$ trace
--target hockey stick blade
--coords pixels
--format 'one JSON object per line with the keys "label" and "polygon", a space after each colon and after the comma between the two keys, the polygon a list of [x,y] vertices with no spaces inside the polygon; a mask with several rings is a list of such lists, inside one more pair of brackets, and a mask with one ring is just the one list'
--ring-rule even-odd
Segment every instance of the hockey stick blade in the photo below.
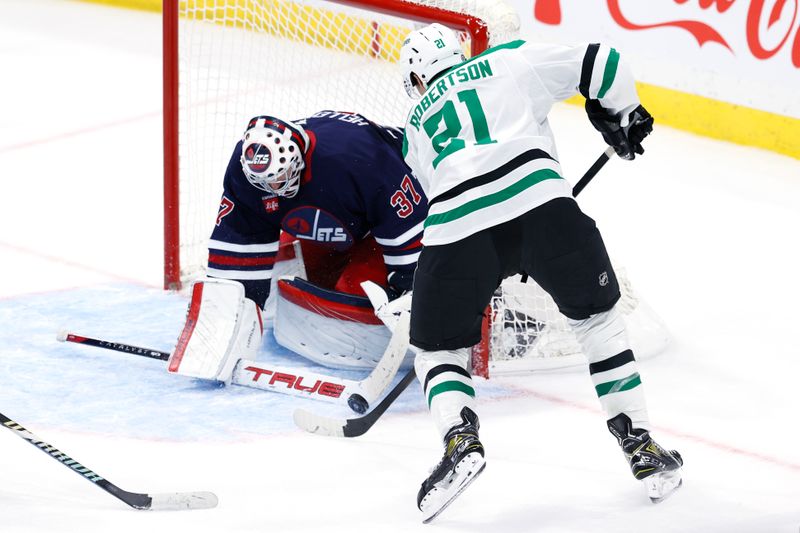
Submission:
{"label": "hockey stick blade", "polygon": [[214,493],[204,491],[192,492],[159,493],[155,494],[134,493],[123,490],[113,484],[97,482],[102,488],[136,510],[171,511],[204,509],[217,507],[218,499]]}
{"label": "hockey stick blade", "polygon": [[218,503],[218,498],[214,493],[202,491],[203,492],[189,492],[167,493],[155,494],[151,495],[151,501],[150,510],[189,510],[215,508]]}
{"label": "hockey stick blade", "polygon": [[371,411],[363,416],[346,420],[318,415],[302,409],[295,410],[293,417],[295,424],[306,431],[319,435],[335,437],[345,437],[349,438],[361,436],[367,432],[377,421],[394,401],[409,385],[416,377],[413,367],[378,405]]}
{"label": "hockey stick blade", "polygon": [[45,442],[13,420],[0,413],[0,422],[15,434],[66,466],[105,491],[136,510],[187,510],[213,508],[218,504],[218,498],[212,492],[188,492],[155,494],[137,493],[125,491],[83,465],[55,447]]}

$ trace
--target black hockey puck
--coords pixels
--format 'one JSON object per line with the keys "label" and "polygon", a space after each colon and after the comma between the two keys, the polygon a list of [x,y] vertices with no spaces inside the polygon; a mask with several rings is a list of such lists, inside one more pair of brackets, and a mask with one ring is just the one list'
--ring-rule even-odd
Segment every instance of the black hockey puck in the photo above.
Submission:
{"label": "black hockey puck", "polygon": [[359,414],[363,414],[369,409],[369,405],[366,399],[362,396],[358,394],[351,394],[348,399],[348,404],[351,409],[355,412]]}

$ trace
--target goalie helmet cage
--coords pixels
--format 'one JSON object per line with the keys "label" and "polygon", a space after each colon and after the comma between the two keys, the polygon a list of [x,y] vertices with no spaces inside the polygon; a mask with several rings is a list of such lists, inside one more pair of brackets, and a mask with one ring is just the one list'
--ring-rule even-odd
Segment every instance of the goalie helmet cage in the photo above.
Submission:
{"label": "goalie helmet cage", "polygon": [[[512,7],[499,0],[163,0],[164,99],[164,287],[179,290],[182,284],[202,275],[207,257],[207,240],[219,208],[223,174],[234,147],[251,116],[266,114],[293,120],[324,109],[357,112],[380,124],[402,126],[412,102],[405,94],[397,61],[401,44],[409,32],[431,22],[439,22],[460,31],[468,56],[478,54],[490,46],[517,38],[520,19]],[[537,284],[508,280],[496,294],[486,315],[484,342],[475,349],[474,372],[479,375],[575,365],[583,360],[563,318]],[[633,293],[626,306],[638,310]]]}

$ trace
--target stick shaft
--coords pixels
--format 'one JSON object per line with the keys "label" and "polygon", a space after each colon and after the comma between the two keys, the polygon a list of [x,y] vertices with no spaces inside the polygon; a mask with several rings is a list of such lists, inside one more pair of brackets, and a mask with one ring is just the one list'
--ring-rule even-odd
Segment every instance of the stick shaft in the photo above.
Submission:
{"label": "stick shaft", "polygon": [[[371,403],[383,390],[376,391],[372,390],[365,391],[361,381],[316,373],[300,367],[295,368],[281,367],[252,360],[240,359],[235,368],[231,382],[237,385],[271,391],[343,405],[348,405],[348,398],[355,393],[364,394],[366,391],[367,401]],[[58,334],[58,340],[97,347],[130,354],[166,361],[171,355],[167,352],[68,333],[64,332]],[[398,367],[402,358],[396,361]],[[389,381],[395,376],[391,374]]]}
{"label": "stick shaft", "polygon": [[166,361],[171,357],[169,353],[156,350],[149,348],[145,348],[127,344],[114,342],[76,335],[71,333],[63,333],[59,335],[59,340],[103,348],[107,349]]}
{"label": "stick shaft", "polygon": [[128,493],[94,472],[55,447],[41,439],[19,424],[0,413],[0,423],[11,431],[48,455],[66,466],[94,484],[131,506],[140,509],[145,509],[149,507],[151,499],[147,494]]}
{"label": "stick shaft", "polygon": [[0,413],[0,422],[5,427],[54,459],[61,463],[132,508],[139,510],[176,510],[201,509],[215,507],[218,502],[217,496],[209,492],[182,492],[158,494],[137,493],[124,490],[94,472],[55,447],[45,442],[15,421]]}
{"label": "stick shaft", "polygon": [[389,407],[411,383],[416,376],[413,366],[401,380],[377,406],[363,417],[347,420],[343,430],[344,436],[349,437],[354,437],[362,435],[368,431]]}
{"label": "stick shaft", "polygon": [[609,146],[598,158],[573,188],[573,196],[577,197],[585,187],[597,174],[615,153],[614,148]]}

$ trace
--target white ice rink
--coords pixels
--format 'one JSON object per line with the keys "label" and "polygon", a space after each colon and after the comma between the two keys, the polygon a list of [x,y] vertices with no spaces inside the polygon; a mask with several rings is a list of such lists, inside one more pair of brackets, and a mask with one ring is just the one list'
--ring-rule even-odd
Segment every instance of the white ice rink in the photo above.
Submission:
{"label": "white ice rink", "polygon": [[[133,511],[4,429],[0,433],[0,532],[293,532],[297,531],[588,532],[800,532],[800,245],[800,162],[795,159],[702,138],[659,126],[645,144],[648,153],[634,162],[611,161],[580,197],[581,206],[597,220],[612,255],[672,331],[673,343],[663,355],[639,363],[657,440],[683,454],[685,485],[674,497],[654,507],[630,474],[614,439],[608,434],[591,381],[584,370],[478,381],[478,400],[488,467],[482,477],[431,526],[422,526],[415,504],[416,491],[442,450],[416,383],[372,430],[359,439],[339,440],[305,434],[293,426],[290,413],[298,406],[319,410],[321,404],[239,387],[218,388],[167,374],[162,362],[54,341],[59,328],[168,351],[178,337],[187,303],[186,296],[161,292],[161,110],[160,16],[66,1],[2,0],[0,8],[0,266],[0,411],[126,490],[148,492],[211,490],[220,497],[219,507],[208,511],[153,513]],[[562,106],[552,112],[563,168],[574,180],[605,148],[578,107]],[[268,342],[262,357],[277,348]]]}

